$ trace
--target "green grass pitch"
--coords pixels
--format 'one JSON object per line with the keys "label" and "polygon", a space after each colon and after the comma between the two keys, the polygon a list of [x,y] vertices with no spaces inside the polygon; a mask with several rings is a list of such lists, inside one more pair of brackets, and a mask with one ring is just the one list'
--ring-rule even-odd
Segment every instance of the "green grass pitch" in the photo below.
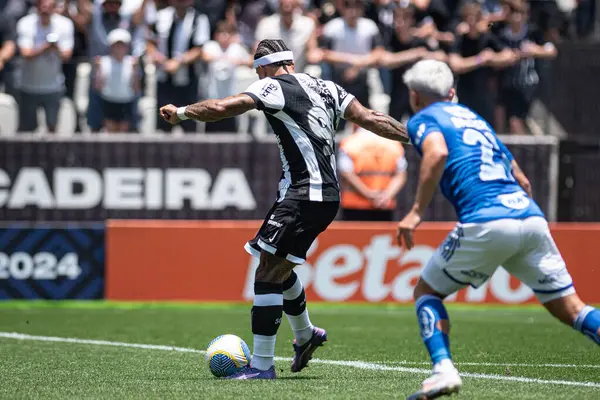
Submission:
{"label": "green grass pitch", "polygon": [[[31,303],[8,301],[0,304],[0,399],[150,399],[155,398],[248,399],[402,399],[419,387],[430,367],[425,350],[420,340],[413,309],[409,306],[372,305],[310,305],[312,322],[329,330],[329,343],[317,352],[308,369],[298,374],[289,373],[289,360],[277,360],[278,380],[234,382],[215,379],[210,375],[201,352],[169,350],[163,347],[115,347],[114,342],[170,346],[203,351],[211,339],[223,333],[235,333],[252,345],[248,305],[184,304],[133,304],[102,302]],[[464,376],[460,399],[600,399],[600,352],[597,345],[554,320],[539,307],[486,307],[451,305],[449,309],[452,325],[451,342],[455,360]],[[279,333],[276,353],[279,358],[291,358],[292,333],[285,321]],[[77,343],[61,341],[49,341],[49,337],[105,341]],[[10,333],[29,335],[16,337]]]}

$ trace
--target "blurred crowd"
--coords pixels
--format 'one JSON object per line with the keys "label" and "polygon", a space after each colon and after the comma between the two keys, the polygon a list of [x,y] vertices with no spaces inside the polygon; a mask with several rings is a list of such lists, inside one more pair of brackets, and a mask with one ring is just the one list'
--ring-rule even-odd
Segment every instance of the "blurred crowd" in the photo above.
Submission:
{"label": "blurred crowd", "polygon": [[[387,110],[398,120],[411,114],[407,90],[402,81],[403,72],[419,59],[434,58],[447,61],[456,74],[459,101],[471,107],[495,125],[499,132],[527,133],[525,121],[544,74],[544,64],[557,55],[556,42],[590,36],[595,20],[595,1],[589,0],[321,0],[0,0],[0,87],[18,103],[19,132],[36,131],[38,110],[43,109],[48,131],[55,132],[62,98],[73,99],[78,66],[87,62],[91,70],[86,112],[78,118],[90,131],[136,132],[140,119],[138,103],[142,97],[153,96],[156,104],[188,104],[203,98],[222,97],[236,93],[236,70],[251,68],[254,48],[261,39],[282,38],[295,53],[296,72],[308,71],[339,83],[366,105],[372,106],[374,91],[368,72],[377,70]],[[205,132],[229,132],[238,130],[236,119],[205,125]],[[186,132],[195,132],[198,126],[192,121],[185,121],[180,127]],[[158,119],[155,127],[160,131],[168,131],[172,128]],[[152,91],[148,90],[148,66],[153,66]]]}

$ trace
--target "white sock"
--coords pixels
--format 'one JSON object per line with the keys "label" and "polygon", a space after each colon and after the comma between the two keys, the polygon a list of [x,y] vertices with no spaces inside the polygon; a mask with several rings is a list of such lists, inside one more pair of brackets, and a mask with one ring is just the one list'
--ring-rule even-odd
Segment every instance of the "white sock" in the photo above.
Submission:
{"label": "white sock", "polygon": [[302,345],[311,339],[314,327],[310,320],[307,308],[306,307],[306,300],[302,284],[298,277],[293,286],[283,292],[284,304],[284,312],[286,309],[286,302],[289,302],[294,308],[305,309],[298,315],[285,314],[294,333],[297,345]]}
{"label": "white sock", "polygon": [[276,335],[270,336],[259,335],[255,334],[254,337],[254,347],[253,354],[251,362],[251,366],[260,370],[264,371],[270,369],[274,364],[274,356],[276,339]]}
{"label": "white sock", "polygon": [[457,371],[454,365],[452,360],[448,359],[443,359],[437,363],[433,366],[433,369],[434,373],[441,373]]}
{"label": "white sock", "polygon": [[288,320],[294,333],[297,345],[302,345],[309,341],[312,337],[314,327],[311,322],[308,314],[308,310],[305,310],[303,313],[297,316],[289,315],[285,314]]}

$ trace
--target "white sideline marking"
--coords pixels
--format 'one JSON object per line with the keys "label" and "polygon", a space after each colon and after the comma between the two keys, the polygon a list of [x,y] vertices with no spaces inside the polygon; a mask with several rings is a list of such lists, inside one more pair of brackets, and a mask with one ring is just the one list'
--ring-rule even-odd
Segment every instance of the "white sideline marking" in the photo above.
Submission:
{"label": "white sideline marking", "polygon": [[[533,367],[556,368],[600,368],[600,365],[588,364],[584,364],[580,365],[576,364],[561,364],[545,363],[539,364],[517,363],[502,363],[480,362],[454,362],[458,366],[487,366],[510,367]],[[387,365],[430,365],[430,362],[406,361],[390,361],[388,362],[381,362],[378,364]]]}
{"label": "white sideline marking", "polygon": [[[101,340],[93,340],[73,338],[41,336],[32,335],[10,332],[0,332],[0,338],[20,340],[69,343],[91,345],[134,348],[151,350],[170,351],[186,353],[206,354],[204,350],[172,346],[120,342]],[[584,387],[595,387],[600,388],[600,382],[587,382],[556,380],[550,380],[513,376],[508,376],[493,374],[469,373],[461,373],[460,375],[464,377],[503,381],[510,381],[526,383],[533,383],[545,385],[560,385]],[[333,360],[313,359],[312,362],[321,364],[343,366],[367,370],[388,371],[392,371],[417,374],[430,374],[432,370],[428,369],[407,367],[392,366],[370,362],[358,361],[341,361]],[[278,361],[291,361],[291,358],[281,357],[274,357]],[[485,364],[470,363],[474,365],[483,365]]]}

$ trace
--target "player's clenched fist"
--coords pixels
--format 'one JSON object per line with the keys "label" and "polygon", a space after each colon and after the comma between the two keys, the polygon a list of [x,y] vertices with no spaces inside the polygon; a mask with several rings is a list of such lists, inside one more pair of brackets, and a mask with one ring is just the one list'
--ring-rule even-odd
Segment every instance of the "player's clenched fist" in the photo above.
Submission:
{"label": "player's clenched fist", "polygon": [[160,108],[159,112],[161,117],[162,118],[167,122],[174,125],[179,123],[181,121],[177,114],[177,107],[171,104],[169,104]]}

